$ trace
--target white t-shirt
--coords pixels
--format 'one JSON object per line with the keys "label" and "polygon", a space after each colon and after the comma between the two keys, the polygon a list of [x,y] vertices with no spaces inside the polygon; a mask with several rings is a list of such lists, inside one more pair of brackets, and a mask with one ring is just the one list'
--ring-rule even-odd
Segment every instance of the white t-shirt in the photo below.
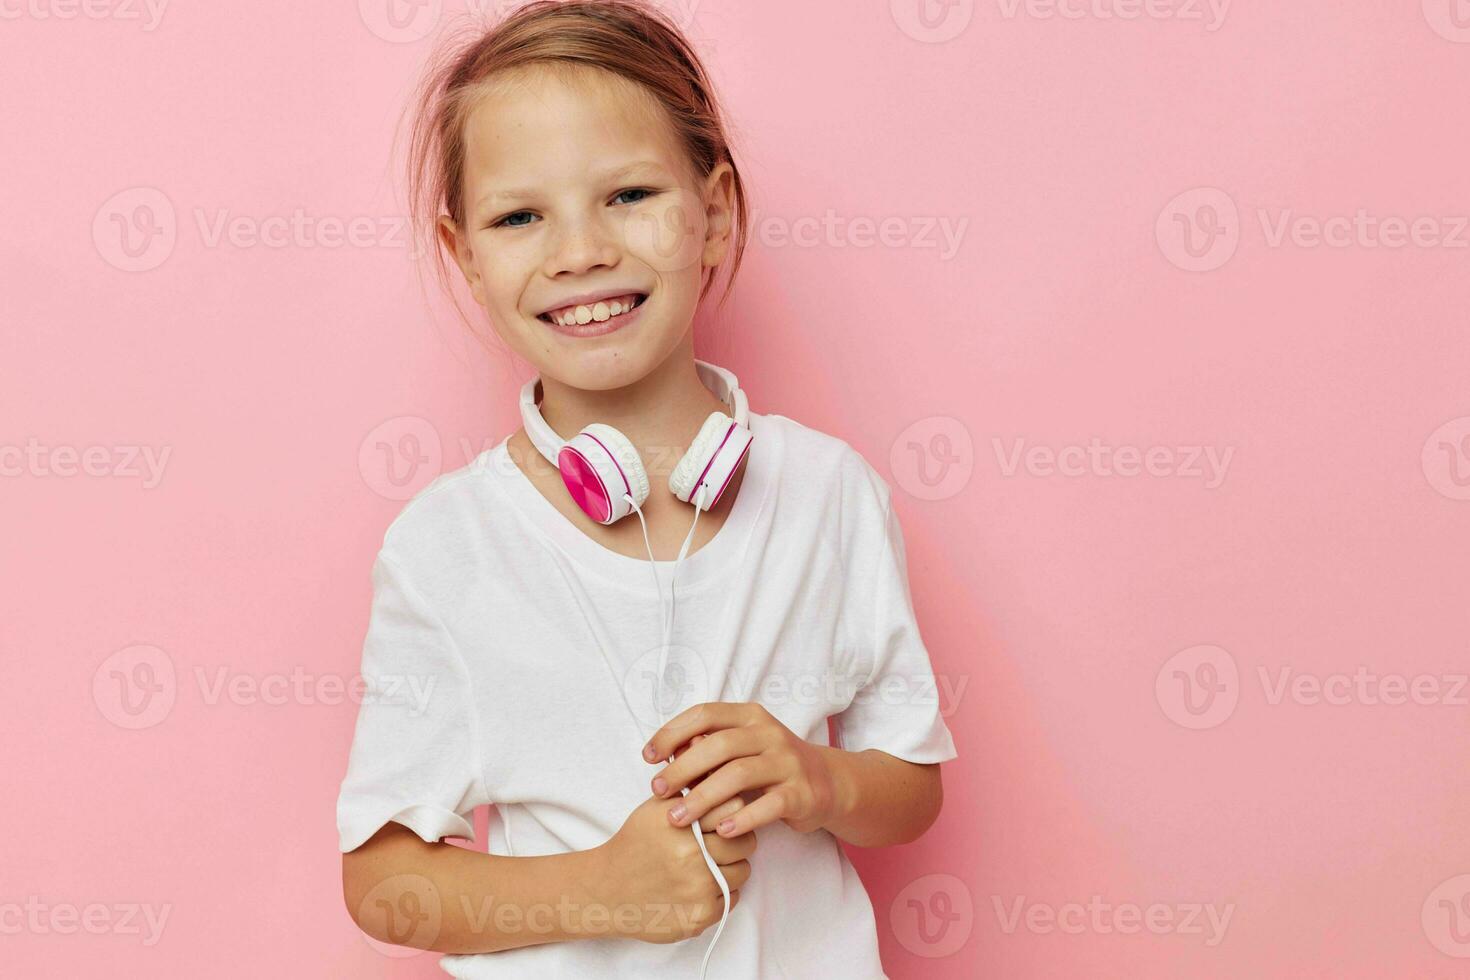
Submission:
{"label": "white t-shirt", "polygon": [[[506,440],[457,471],[440,476],[408,502],[388,529],[373,569],[374,596],[360,669],[371,690],[361,704],[337,813],[341,852],[355,850],[388,821],[397,821],[432,843],[448,835],[473,840],[472,810],[490,802],[508,819],[515,856],[587,850],[607,841],[650,792],[655,767],[642,760],[641,748],[663,720],[704,701],[758,701],[793,732],[816,744],[828,745],[827,717],[837,715],[840,746],[853,751],[875,748],[914,763],[937,763],[957,757],[912,609],[901,533],[884,479],[848,444],[778,414],[752,414],[748,468],[724,526],[680,565],[661,714],[652,696],[662,631],[650,562],[608,550],[581,531],[550,503],[510,459]],[[710,960],[710,980],[837,977],[865,980],[882,977],[873,907],[837,840],[824,830],[801,835],[780,822],[760,828],[749,879]],[[686,941],[659,945],[618,937],[550,943],[493,953],[443,956],[442,969],[460,978],[696,977],[714,927]],[[489,853],[508,854],[504,823],[493,820]],[[673,561],[656,563],[666,594]]]}

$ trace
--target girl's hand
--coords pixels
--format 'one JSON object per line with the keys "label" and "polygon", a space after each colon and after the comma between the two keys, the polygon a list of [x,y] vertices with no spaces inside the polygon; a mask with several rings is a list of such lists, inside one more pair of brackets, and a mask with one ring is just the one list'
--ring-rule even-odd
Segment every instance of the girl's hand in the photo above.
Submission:
{"label": "girl's hand", "polygon": [[[692,832],[686,827],[672,827],[664,815],[666,801],[651,797],[631,813],[619,831],[598,849],[601,855],[597,889],[604,921],[610,920],[619,936],[660,944],[675,942],[695,936],[719,921],[724,910],[724,898],[702,855]],[[702,835],[711,859],[718,865],[729,887],[732,911],[738,902],[739,890],[751,875],[749,856],[757,849],[755,833],[729,839],[707,832]],[[738,813],[745,803],[738,797],[725,800],[711,811],[717,819]]]}
{"label": "girl's hand", "polygon": [[[644,751],[644,760],[653,763],[666,760],[672,751],[676,759],[652,778],[654,797],[678,800],[668,808],[670,822],[681,828],[698,818],[707,829],[712,822],[721,837],[736,837],[779,819],[803,834],[821,828],[841,811],[840,787],[831,762],[831,751],[802,740],[758,703],[707,702],[683,711],[657,731]],[[764,791],[737,813],[709,820],[706,815],[718,804],[751,789]],[[684,786],[693,787],[686,797],[676,799]]]}

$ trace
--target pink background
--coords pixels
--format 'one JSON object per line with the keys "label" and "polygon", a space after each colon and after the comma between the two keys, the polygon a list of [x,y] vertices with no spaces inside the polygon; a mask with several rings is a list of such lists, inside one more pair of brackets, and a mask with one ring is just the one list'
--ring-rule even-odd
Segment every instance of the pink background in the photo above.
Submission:
{"label": "pink background", "polygon": [[[1069,18],[1009,0],[934,6],[926,23],[911,0],[670,2],[717,75],[760,214],[747,265],[726,315],[700,326],[700,354],[737,370],[756,406],[846,438],[891,480],[899,503],[918,614],[943,683],[961,758],[945,766],[946,810],[922,842],[854,856],[874,900],[888,973],[896,977],[1449,977],[1470,970],[1470,794],[1464,774],[1470,594],[1470,337],[1465,318],[1470,262],[1470,3],[1238,2],[1219,21],[1201,1],[1078,0]],[[387,957],[363,939],[342,906],[333,809],[357,707],[339,692],[357,668],[370,598],[369,566],[399,498],[510,432],[520,366],[470,343],[440,296],[421,296],[394,216],[402,210],[387,151],[435,9],[395,34],[382,3],[170,4],[152,27],[143,8],[31,0],[0,23],[0,127],[4,133],[0,410],[2,735],[9,766],[0,862],[0,971],[12,976],[439,977],[434,955]],[[1334,246],[1280,220],[1356,218],[1422,220],[1418,241],[1337,223]],[[365,226],[354,245],[319,227],[270,246],[249,232],[294,213]],[[152,945],[120,906],[169,911]],[[126,458],[138,447],[169,454],[159,480]],[[783,230],[832,212],[833,227],[795,241]],[[894,220],[883,243],[850,222]],[[97,902],[96,935],[67,920]],[[1280,678],[1324,682],[1337,704]],[[1222,936],[1191,905],[1230,915]],[[48,911],[37,921],[16,918],[31,895]],[[280,688],[293,672],[331,687]],[[92,474],[64,475],[93,446]],[[1086,456],[1092,439],[1130,460]],[[937,228],[964,229],[952,251]]]}

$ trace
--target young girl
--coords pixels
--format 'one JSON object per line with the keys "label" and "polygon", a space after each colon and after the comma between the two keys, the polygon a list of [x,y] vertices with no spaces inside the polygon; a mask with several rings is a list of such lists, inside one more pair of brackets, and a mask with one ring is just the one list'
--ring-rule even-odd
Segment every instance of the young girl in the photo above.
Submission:
{"label": "young girl", "polygon": [[[413,195],[501,339],[538,371],[521,400],[524,428],[415,495],[389,527],[373,569],[374,600],[361,663],[367,684],[337,809],[346,903],[357,924],[376,941],[444,952],[442,968],[460,978],[641,977],[881,978],[874,909],[837,839],[868,847],[913,841],[934,822],[942,802],[939,763],[956,757],[910,602],[902,538],[885,481],[846,443],[777,414],[752,411],[732,374],[693,358],[694,312],[729,259],[732,279],[745,242],[746,196],[707,77],[684,37],[655,11],[630,2],[540,2],[524,7],[441,65],[428,80],[413,143]],[[493,802],[497,816],[487,854],[441,842],[447,837],[474,839],[473,809]]]}

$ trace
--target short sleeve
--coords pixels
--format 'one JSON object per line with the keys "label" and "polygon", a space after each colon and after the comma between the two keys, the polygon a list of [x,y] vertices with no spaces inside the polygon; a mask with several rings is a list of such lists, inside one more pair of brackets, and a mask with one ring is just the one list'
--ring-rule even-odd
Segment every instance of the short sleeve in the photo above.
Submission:
{"label": "short sleeve", "polygon": [[388,822],[401,823],[429,843],[450,836],[474,840],[473,809],[487,801],[479,763],[477,720],[466,666],[448,629],[396,562],[380,551],[372,569],[373,597],[361,668],[364,684],[346,773],[337,802],[338,845],[343,854],[357,848]]}
{"label": "short sleeve", "polygon": [[849,580],[856,595],[849,597],[858,665],[870,665],[864,682],[858,684],[851,703],[835,717],[840,747],[850,751],[877,749],[910,762],[924,764],[947,761],[958,757],[952,737],[942,715],[934,672],[915,617],[909,585],[903,537],[888,488],[871,468],[864,466],[878,497],[867,494],[856,518],[868,526],[856,533],[853,551],[849,555]]}

